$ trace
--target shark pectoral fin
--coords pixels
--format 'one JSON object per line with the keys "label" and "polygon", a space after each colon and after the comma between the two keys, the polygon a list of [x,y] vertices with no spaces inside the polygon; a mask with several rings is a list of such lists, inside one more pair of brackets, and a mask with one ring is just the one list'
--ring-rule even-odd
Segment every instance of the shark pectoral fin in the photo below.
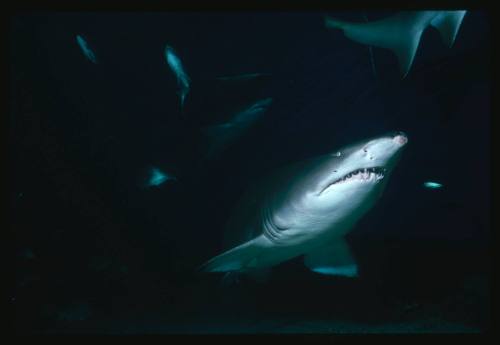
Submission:
{"label": "shark pectoral fin", "polygon": [[305,265],[310,269],[315,272],[328,275],[337,275],[351,277],[358,277],[358,272],[357,265],[352,255],[345,239],[337,239],[325,246],[320,247],[309,253],[305,256],[304,261]]}
{"label": "shark pectoral fin", "polygon": [[430,24],[438,30],[444,42],[448,47],[452,46],[454,42],[460,26],[465,15],[467,11],[463,10],[464,11],[443,11],[432,20]]}

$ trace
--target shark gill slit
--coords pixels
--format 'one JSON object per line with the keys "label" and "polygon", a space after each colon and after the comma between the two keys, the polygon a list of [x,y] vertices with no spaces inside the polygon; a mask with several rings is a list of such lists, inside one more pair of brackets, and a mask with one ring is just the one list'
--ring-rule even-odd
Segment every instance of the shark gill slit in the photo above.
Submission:
{"label": "shark gill slit", "polygon": [[279,244],[280,234],[279,235],[280,230],[276,227],[275,227],[273,221],[272,223],[270,208],[268,205],[263,208],[264,230],[264,235],[272,242],[276,244]]}

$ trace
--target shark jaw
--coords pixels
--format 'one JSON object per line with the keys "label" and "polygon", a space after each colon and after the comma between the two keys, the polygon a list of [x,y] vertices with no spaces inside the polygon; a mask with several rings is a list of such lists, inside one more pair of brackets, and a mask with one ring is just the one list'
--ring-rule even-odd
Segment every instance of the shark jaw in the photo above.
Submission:
{"label": "shark jaw", "polygon": [[[408,140],[405,134],[401,132],[395,132],[376,138],[369,140],[365,140],[343,148],[335,153],[325,157],[325,163],[318,168],[317,172],[314,176],[317,182],[315,187],[310,190],[311,195],[319,199],[330,198],[338,192],[345,196],[348,193],[358,193],[362,190],[368,191],[382,186],[389,176],[400,154],[401,150],[406,144]],[[326,203],[339,203],[343,200],[332,200]],[[327,204],[322,203],[324,207]]]}
{"label": "shark jaw", "polygon": [[350,183],[362,183],[371,182],[378,183],[383,180],[387,172],[387,169],[383,167],[370,167],[372,168],[357,169],[341,177],[329,184],[322,190],[320,191],[318,195],[331,191],[331,187],[335,187],[341,184]]}

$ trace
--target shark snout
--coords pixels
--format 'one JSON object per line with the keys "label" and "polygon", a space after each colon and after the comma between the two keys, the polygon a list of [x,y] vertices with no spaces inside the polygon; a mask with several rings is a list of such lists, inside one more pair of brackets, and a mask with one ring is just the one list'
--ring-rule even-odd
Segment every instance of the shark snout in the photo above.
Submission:
{"label": "shark snout", "polygon": [[408,142],[408,138],[406,134],[403,132],[402,132],[398,131],[400,132],[395,132],[393,136],[393,140],[397,143],[402,146],[404,145]]}

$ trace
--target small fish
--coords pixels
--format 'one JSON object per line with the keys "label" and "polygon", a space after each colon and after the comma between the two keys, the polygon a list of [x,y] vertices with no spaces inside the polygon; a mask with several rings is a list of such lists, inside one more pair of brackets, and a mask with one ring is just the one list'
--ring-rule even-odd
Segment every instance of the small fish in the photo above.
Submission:
{"label": "small fish", "polygon": [[160,169],[156,168],[151,168],[148,181],[146,185],[148,187],[156,187],[164,183],[169,180],[176,181],[177,179],[173,176],[161,171]]}
{"label": "small fish", "polygon": [[438,189],[442,187],[442,184],[435,182],[428,181],[428,182],[423,183],[424,187],[431,189]]}
{"label": "small fish", "polygon": [[82,51],[82,52],[86,58],[90,61],[95,64],[97,64],[97,59],[95,54],[91,48],[90,47],[88,43],[81,35],[76,35],[76,40]]}
{"label": "small fish", "polygon": [[175,51],[170,45],[166,45],[164,55],[165,53],[165,58],[169,66],[174,73],[177,79],[177,82],[179,89],[178,93],[180,98],[181,104],[181,108],[184,106],[185,100],[190,89],[190,79],[186,72],[184,67],[181,61]]}

